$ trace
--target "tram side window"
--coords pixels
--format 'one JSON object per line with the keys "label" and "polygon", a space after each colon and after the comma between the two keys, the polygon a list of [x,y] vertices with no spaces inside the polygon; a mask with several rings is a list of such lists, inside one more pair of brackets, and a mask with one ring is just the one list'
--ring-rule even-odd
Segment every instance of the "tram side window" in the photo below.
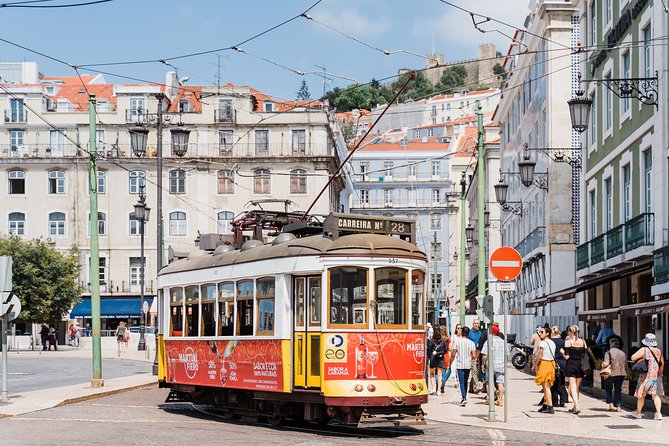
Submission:
{"label": "tram side window", "polygon": [[219,284],[219,336],[234,336],[234,295],[235,287],[233,282],[226,282]]}
{"label": "tram side window", "polygon": [[263,335],[270,336],[274,335],[275,313],[275,279],[273,278],[263,278],[257,280],[257,293],[258,309],[257,332],[258,335]]}
{"label": "tram side window", "polygon": [[295,279],[294,283],[295,303],[295,325],[298,327],[304,327],[305,323],[305,317],[304,313],[305,307],[305,286],[306,278],[300,277]]}
{"label": "tram side window", "polygon": [[199,286],[190,286],[185,288],[186,308],[186,327],[185,325],[186,336],[193,337],[198,336],[199,318]]}
{"label": "tram side window", "polygon": [[309,296],[309,325],[314,325],[318,326],[321,322],[321,298],[322,294],[321,287],[321,278],[311,278],[311,276],[308,280]]}
{"label": "tram side window", "polygon": [[412,328],[422,328],[423,324],[424,303],[424,286],[425,272],[418,270],[412,270],[412,300],[411,304],[412,324]]}
{"label": "tram side window", "polygon": [[201,302],[202,316],[202,325],[200,331],[200,335],[205,336],[215,336],[216,332],[215,322],[216,292],[216,285],[212,284],[206,284],[201,287],[201,296],[202,304]]}
{"label": "tram side window", "polygon": [[330,324],[335,324],[362,325],[367,323],[367,269],[352,267],[339,267],[330,269],[330,294],[329,301]]}
{"label": "tram side window", "polygon": [[406,309],[407,305],[406,270],[397,268],[380,268],[375,271],[376,279],[376,325],[407,325]]}
{"label": "tram side window", "polygon": [[170,330],[172,336],[183,336],[183,288],[172,288],[170,291],[170,315],[171,313],[170,321],[171,325]]}
{"label": "tram side window", "polygon": [[250,336],[253,335],[254,296],[254,283],[251,279],[247,281],[241,281],[237,282],[237,334],[242,336],[246,335]]}

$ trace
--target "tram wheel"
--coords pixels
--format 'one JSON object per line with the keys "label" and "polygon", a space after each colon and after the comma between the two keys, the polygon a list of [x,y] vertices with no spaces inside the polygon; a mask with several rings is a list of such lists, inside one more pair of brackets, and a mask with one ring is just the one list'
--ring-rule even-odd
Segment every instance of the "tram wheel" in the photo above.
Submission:
{"label": "tram wheel", "polygon": [[276,427],[281,425],[285,422],[285,418],[283,415],[277,414],[273,414],[275,415],[267,416],[266,419],[269,425]]}
{"label": "tram wheel", "polygon": [[227,407],[221,410],[220,409],[220,413],[223,418],[227,420],[232,420],[235,416],[235,414],[233,410]]}

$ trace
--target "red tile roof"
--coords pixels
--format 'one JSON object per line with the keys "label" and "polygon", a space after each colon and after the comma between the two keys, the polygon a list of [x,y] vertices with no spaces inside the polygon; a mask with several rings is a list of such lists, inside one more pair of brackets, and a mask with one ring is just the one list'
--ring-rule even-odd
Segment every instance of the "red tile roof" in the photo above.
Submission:
{"label": "red tile roof", "polygon": [[409,142],[406,146],[399,143],[388,143],[370,144],[359,149],[359,150],[367,152],[376,151],[447,151],[450,146],[446,143],[438,143],[434,142],[422,143],[423,142],[415,143]]}
{"label": "red tile roof", "polygon": [[88,109],[89,93],[95,95],[97,101],[104,100],[116,106],[116,98],[113,94],[113,89],[114,85],[110,84],[92,84],[86,85],[86,88],[80,84],[79,85],[69,84],[59,85],[57,93],[51,97],[57,100],[60,99],[66,99],[75,106],[75,111],[87,111]]}
{"label": "red tile roof", "polygon": [[183,99],[188,100],[188,101],[192,107],[192,112],[201,113],[202,109],[202,104],[200,100],[201,96],[202,88],[195,86],[196,87],[179,88],[177,95],[173,98],[169,108],[167,112],[175,113],[179,112],[179,101]]}

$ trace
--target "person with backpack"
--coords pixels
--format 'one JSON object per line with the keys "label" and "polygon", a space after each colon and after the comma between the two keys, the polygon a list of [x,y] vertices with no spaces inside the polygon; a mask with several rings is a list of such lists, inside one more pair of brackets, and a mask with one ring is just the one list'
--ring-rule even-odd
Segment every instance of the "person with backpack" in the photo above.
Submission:
{"label": "person with backpack", "polygon": [[646,371],[639,374],[637,387],[635,393],[635,397],[637,397],[637,410],[631,414],[635,419],[641,419],[646,395],[651,395],[655,406],[656,412],[654,416],[654,420],[662,420],[661,405],[661,401],[660,396],[664,395],[662,379],[664,370],[664,362],[662,352],[657,346],[656,334],[647,333],[641,342],[645,346],[632,355],[631,359],[636,364],[644,360],[648,364],[644,367]]}

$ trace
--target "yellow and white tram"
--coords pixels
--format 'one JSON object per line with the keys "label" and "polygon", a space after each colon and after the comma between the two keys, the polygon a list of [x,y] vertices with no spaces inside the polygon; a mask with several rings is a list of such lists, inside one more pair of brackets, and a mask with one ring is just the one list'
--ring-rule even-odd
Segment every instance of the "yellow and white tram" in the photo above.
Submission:
{"label": "yellow and white tram", "polygon": [[321,227],[293,224],[297,229],[288,233],[290,223],[268,245],[259,240],[248,240],[238,249],[226,244],[209,253],[202,252],[169,264],[159,272],[159,378],[161,386],[171,388],[174,397],[215,406],[225,414],[261,418],[277,423],[285,417],[363,425],[423,423],[423,413],[420,406],[427,401],[427,386],[425,380],[425,287],[426,255],[414,246],[414,220],[330,214]]}

